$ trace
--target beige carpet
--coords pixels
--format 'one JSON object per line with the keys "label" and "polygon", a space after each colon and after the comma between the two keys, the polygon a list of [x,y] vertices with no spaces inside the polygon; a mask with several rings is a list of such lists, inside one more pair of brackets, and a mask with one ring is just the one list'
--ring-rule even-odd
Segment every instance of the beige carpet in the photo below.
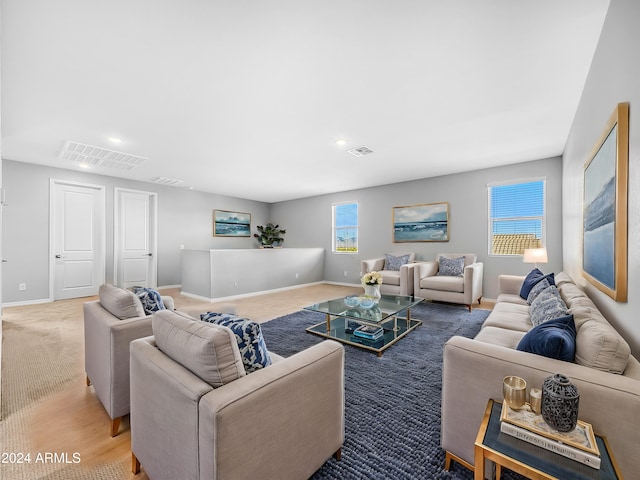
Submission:
{"label": "beige carpet", "polygon": [[[84,302],[94,298],[81,298],[37,305],[5,308],[2,315],[3,329],[2,362],[2,420],[0,426],[1,453],[30,454],[30,463],[15,463],[16,458],[5,457],[8,463],[0,463],[0,480],[59,479],[63,480],[90,479],[147,479],[146,475],[133,476],[130,471],[130,433],[127,416],[123,421],[119,435],[112,439],[108,434],[109,419],[92,388],[85,385],[82,307]],[[324,284],[226,302],[224,307],[232,307],[241,315],[261,322],[297,311],[302,307],[318,301],[352,293],[361,289]],[[175,290],[162,290],[162,294],[173,295],[177,308],[192,312],[216,310],[220,305],[195,300],[181,295]]]}

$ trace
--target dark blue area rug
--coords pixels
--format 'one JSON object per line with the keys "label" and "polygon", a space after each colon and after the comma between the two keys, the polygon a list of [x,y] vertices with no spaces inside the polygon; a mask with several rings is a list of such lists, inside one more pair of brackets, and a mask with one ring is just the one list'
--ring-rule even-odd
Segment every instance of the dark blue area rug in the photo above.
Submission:
{"label": "dark blue area rug", "polygon": [[[466,307],[424,302],[411,309],[411,317],[422,320],[423,324],[388,349],[379,357],[373,352],[345,345],[345,441],[340,462],[332,458],[311,477],[315,480],[326,479],[378,479],[382,480],[473,479],[473,473],[454,462],[451,472],[444,470],[445,453],[440,446],[440,423],[443,345],[452,335],[474,337],[490,311],[473,309],[470,314]],[[268,349],[285,357],[325,340],[323,338],[306,332],[306,328],[325,319],[323,314],[301,311],[261,324]]]}

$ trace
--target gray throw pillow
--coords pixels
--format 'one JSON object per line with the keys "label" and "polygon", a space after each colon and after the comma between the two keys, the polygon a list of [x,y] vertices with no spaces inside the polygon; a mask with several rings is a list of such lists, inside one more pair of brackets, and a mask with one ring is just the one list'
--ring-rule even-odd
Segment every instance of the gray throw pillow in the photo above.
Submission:
{"label": "gray throw pillow", "polygon": [[401,266],[408,263],[410,256],[409,254],[398,256],[391,255],[389,254],[385,254],[385,258],[384,269],[387,270],[399,271]]}
{"label": "gray throw pillow", "polygon": [[539,294],[543,292],[546,288],[550,286],[549,281],[544,277],[542,280],[535,284],[533,288],[530,291],[526,300],[529,305],[531,305],[533,301],[537,298]]}
{"label": "gray throw pillow", "polygon": [[561,298],[555,285],[550,285],[539,294],[531,304],[530,313],[530,318],[533,325],[536,326],[550,320],[565,316],[569,313],[564,302]]}
{"label": "gray throw pillow", "polygon": [[437,275],[442,276],[463,276],[464,268],[465,256],[454,258],[448,258],[440,256],[438,261],[439,267]]}

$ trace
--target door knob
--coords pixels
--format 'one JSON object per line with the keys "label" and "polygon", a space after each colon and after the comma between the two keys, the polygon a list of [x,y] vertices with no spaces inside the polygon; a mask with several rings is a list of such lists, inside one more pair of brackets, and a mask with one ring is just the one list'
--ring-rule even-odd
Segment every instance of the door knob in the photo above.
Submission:
{"label": "door knob", "polygon": [[57,259],[61,259],[61,255],[60,254],[56,254],[55,257]]}

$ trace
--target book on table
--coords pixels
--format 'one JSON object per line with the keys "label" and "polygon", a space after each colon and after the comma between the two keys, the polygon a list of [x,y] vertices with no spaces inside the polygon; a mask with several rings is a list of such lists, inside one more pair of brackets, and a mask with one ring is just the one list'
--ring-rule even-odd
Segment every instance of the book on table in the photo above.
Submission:
{"label": "book on table", "polygon": [[527,406],[520,410],[512,410],[505,402],[502,407],[501,420],[501,431],[507,434],[587,465],[596,469],[600,468],[601,459],[592,426],[585,422],[578,420],[576,428],[568,432],[560,432],[547,425],[542,416],[531,411]]}
{"label": "book on table", "polygon": [[353,334],[358,337],[371,340],[376,340],[380,338],[384,335],[384,331],[382,327],[377,326],[365,325],[361,325],[353,331]]}

